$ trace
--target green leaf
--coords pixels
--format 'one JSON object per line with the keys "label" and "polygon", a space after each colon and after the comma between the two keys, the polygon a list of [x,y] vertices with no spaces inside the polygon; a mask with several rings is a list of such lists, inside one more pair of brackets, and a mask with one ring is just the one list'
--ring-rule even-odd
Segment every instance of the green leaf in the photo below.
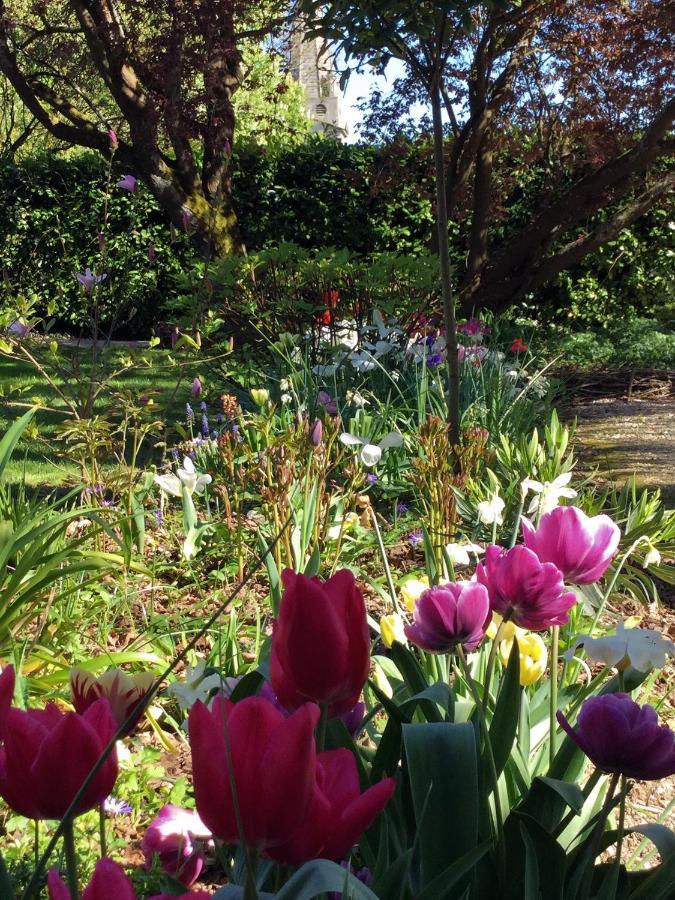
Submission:
{"label": "green leaf", "polygon": [[576,784],[567,782],[545,776],[539,776],[536,780],[541,782],[553,790],[563,799],[566,804],[578,814],[580,814],[585,803],[585,799],[582,789]]}
{"label": "green leaf", "polygon": [[636,890],[630,894],[628,900],[667,900],[672,897],[672,889],[675,882],[675,853],[673,853],[662,864],[655,868]]}
{"label": "green leaf", "polygon": [[447,897],[464,875],[472,871],[477,864],[489,850],[491,845],[489,841],[485,841],[452,864],[438,876],[417,896],[416,900],[443,900]]}
{"label": "green leaf", "polygon": [[36,409],[34,408],[29,410],[9,427],[0,441],[0,481],[2,480],[6,466],[9,461],[16,446],[23,432],[30,422],[35,414]]}
{"label": "green leaf", "polygon": [[426,887],[452,864],[476,848],[479,816],[478,765],[475,731],[471,724],[429,723],[429,724],[403,724],[403,736],[415,816],[422,873],[422,887]]}
{"label": "green leaf", "polygon": [[15,895],[12,883],[2,855],[0,852],[0,896],[5,900],[13,900]]}
{"label": "green leaf", "polygon": [[505,674],[502,681],[495,710],[489,730],[489,736],[494,756],[497,775],[502,772],[510,755],[517,732],[520,709],[520,697],[522,690],[520,683],[520,657],[517,639],[514,638]]}

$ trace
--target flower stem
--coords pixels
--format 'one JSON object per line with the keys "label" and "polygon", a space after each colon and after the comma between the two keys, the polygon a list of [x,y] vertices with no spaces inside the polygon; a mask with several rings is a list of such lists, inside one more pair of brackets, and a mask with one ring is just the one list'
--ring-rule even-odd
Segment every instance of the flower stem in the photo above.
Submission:
{"label": "flower stem", "polygon": [[99,829],[100,849],[101,857],[105,857],[107,853],[106,824],[104,804],[100,804],[98,809],[99,815]]}
{"label": "flower stem", "polygon": [[550,699],[549,722],[549,772],[552,770],[556,752],[556,739],[555,739],[557,723],[556,718],[558,694],[558,667],[559,645],[559,625],[554,625],[552,629],[551,659],[550,676]]}
{"label": "flower stem", "polygon": [[377,520],[377,515],[372,505],[368,506],[375,534],[390,594],[395,612],[400,613],[396,592],[380,529]]}
{"label": "flower stem", "polygon": [[491,781],[494,798],[495,818],[495,841],[499,864],[500,885],[505,883],[506,869],[505,851],[503,833],[503,821],[499,791],[498,777],[488,728],[480,696],[475,682],[472,676],[462,645],[458,644],[456,650],[464,676],[473,698],[476,712],[483,738],[483,743]]}
{"label": "flower stem", "polygon": [[521,498],[517,512],[509,546],[511,548],[515,546],[518,537],[521,519],[522,517],[525,501],[525,496],[524,498],[521,493]]}
{"label": "flower stem", "polygon": [[79,900],[80,895],[78,882],[77,859],[74,836],[73,819],[69,818],[63,824],[63,828],[62,832],[63,836],[67,879],[69,889],[72,900]]}
{"label": "flower stem", "polygon": [[489,654],[485,674],[485,679],[483,692],[482,711],[486,711],[490,694],[490,685],[494,663],[498,646],[501,640],[501,636],[505,625],[509,618],[508,612],[500,623],[492,643]]}
{"label": "flower stem", "polygon": [[316,732],[316,747],[317,753],[323,752],[325,748],[326,737],[328,717],[328,705],[325,703],[320,703],[320,716]]}
{"label": "flower stem", "polygon": [[616,878],[615,883],[618,883],[618,877],[620,873],[622,847],[625,829],[626,795],[627,797],[627,780],[625,775],[621,775],[620,788],[620,801],[619,810],[618,833],[616,851],[615,866]]}
{"label": "flower stem", "polygon": [[250,848],[247,851],[247,856],[246,877],[244,891],[244,900],[258,900],[258,894],[256,884],[257,854],[256,849]]}

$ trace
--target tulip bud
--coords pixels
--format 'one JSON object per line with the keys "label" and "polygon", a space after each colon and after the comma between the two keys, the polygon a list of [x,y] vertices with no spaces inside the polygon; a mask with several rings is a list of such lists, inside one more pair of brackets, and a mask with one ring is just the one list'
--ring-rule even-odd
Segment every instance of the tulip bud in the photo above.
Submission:
{"label": "tulip bud", "polygon": [[56,340],[52,340],[49,345],[50,352],[54,355],[56,355],[58,351],[58,343]]}
{"label": "tulip bud", "polygon": [[269,400],[269,392],[267,389],[259,388],[255,388],[250,391],[252,399],[257,406],[262,409],[266,406]]}
{"label": "tulip bud", "polygon": [[112,128],[108,128],[108,135],[110,146],[112,150],[116,150],[118,146],[118,137],[115,130]]}
{"label": "tulip bud", "polygon": [[195,377],[192,384],[191,392],[194,397],[197,397],[201,395],[203,388],[202,384],[199,377]]}
{"label": "tulip bud", "polygon": [[311,430],[310,434],[310,438],[311,444],[315,447],[319,447],[322,443],[323,431],[323,427],[321,419],[317,419],[314,424]]}
{"label": "tulip bud", "polygon": [[391,648],[394,642],[407,645],[407,640],[404,629],[404,622],[401,616],[395,613],[386,616],[382,616],[380,620],[380,632],[382,641],[387,648]]}

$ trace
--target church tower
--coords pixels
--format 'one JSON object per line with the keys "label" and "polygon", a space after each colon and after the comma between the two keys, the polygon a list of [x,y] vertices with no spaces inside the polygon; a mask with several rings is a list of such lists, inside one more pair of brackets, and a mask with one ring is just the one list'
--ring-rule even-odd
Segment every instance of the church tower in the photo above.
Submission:
{"label": "church tower", "polygon": [[340,139],[346,139],[348,132],[347,126],[342,116],[340,87],[333,56],[321,37],[306,39],[306,32],[300,21],[294,27],[291,40],[290,57],[290,74],[304,88],[306,99],[306,112],[314,131],[324,132]]}

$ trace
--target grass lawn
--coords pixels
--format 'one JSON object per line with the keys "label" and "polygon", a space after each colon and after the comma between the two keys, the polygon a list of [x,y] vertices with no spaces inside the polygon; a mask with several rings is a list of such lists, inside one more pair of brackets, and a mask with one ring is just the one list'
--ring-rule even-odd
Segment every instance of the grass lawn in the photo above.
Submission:
{"label": "grass lawn", "polygon": [[[35,428],[20,443],[5,471],[5,481],[20,482],[25,472],[25,483],[31,486],[58,487],[79,482],[79,468],[66,457],[64,440],[58,435],[57,427],[68,419],[68,410],[59,390],[69,397],[77,396],[79,390],[86,390],[86,374],[81,378],[55,377],[53,386],[26,360],[0,356],[0,384],[2,391],[0,410],[0,434],[31,405],[41,406],[34,420]],[[185,403],[191,399],[190,388],[192,380],[198,373],[208,386],[210,365],[202,359],[176,365],[170,361],[175,358],[167,350],[154,349],[138,354],[138,363],[106,384],[96,403],[94,413],[115,418],[118,392],[123,391],[138,398],[147,393],[152,395],[156,416],[172,425],[185,419]],[[118,368],[123,355],[130,356],[129,351],[106,350],[105,367],[111,372]],[[79,350],[80,364],[85,374],[91,367],[91,352]],[[71,354],[70,360],[75,351],[61,350],[60,355]]]}

